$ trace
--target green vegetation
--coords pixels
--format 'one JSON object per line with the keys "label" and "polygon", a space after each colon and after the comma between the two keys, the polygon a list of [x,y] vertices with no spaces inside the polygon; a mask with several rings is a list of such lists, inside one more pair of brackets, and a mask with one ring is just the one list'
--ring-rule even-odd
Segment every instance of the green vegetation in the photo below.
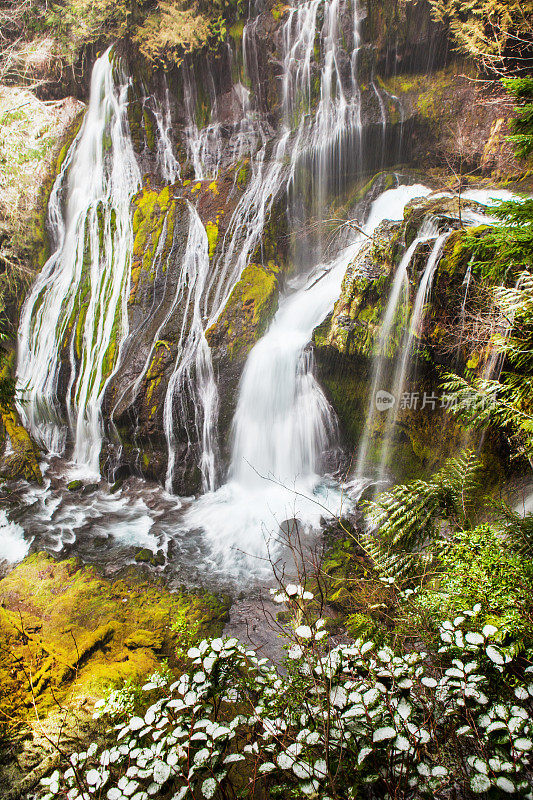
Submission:
{"label": "green vegetation", "polygon": [[490,74],[509,76],[509,70],[515,69],[527,71],[531,64],[531,38],[533,31],[533,26],[530,3],[523,3],[518,0],[473,0],[467,4],[457,0],[430,0],[434,16],[437,20],[446,24],[455,38],[457,49],[474,59],[483,70]]}
{"label": "green vegetation", "polygon": [[313,612],[313,593],[303,586],[288,584],[274,599],[289,606],[293,619],[283,674],[232,639],[206,640],[189,650],[189,669],[176,680],[157,673],[143,688],[148,695],[142,711],[132,711],[134,697],[108,704],[123,717],[100,746],[96,744],[78,754],[42,781],[40,797],[50,800],[67,792],[74,800],[82,795],[85,784],[117,800],[137,791],[166,798],[283,797],[341,798],[376,797],[445,797],[447,792],[509,793],[528,798],[533,726],[528,710],[532,688],[530,667],[507,679],[508,669],[519,666],[499,644],[497,625],[482,625],[477,606],[439,626],[439,658],[431,660],[426,652],[395,653],[390,647],[361,639],[329,649],[325,644],[325,620]]}
{"label": "green vegetation", "polygon": [[[503,431],[510,441],[511,452],[533,464],[533,200],[529,198],[498,203],[491,212],[503,221],[502,225],[483,229],[481,237],[475,230],[463,239],[463,246],[469,249],[473,271],[478,271],[483,277],[490,276],[491,282],[500,281],[492,290],[492,304],[483,316],[486,334],[480,345],[487,350],[485,361],[496,355],[503,365],[503,373],[498,378],[486,371],[471,380],[452,374],[444,375],[443,388],[455,400],[453,410],[465,421],[475,427],[492,423]],[[533,79],[511,79],[506,81],[507,88],[514,94],[518,104],[513,138],[515,145],[523,155],[531,154],[533,147]]]}
{"label": "green vegetation", "polygon": [[[245,0],[100,0],[96,2],[91,0],[7,0],[0,10],[0,17],[5,44],[0,55],[0,80],[41,85],[60,77],[62,63],[76,68],[87,49],[96,46],[102,47],[119,41],[135,43],[143,55],[154,65],[178,66],[185,55],[207,48],[215,49],[226,40],[229,27],[246,14]],[[233,35],[237,35],[238,28],[233,27]]]}
{"label": "green vegetation", "polygon": [[[206,593],[169,592],[161,583],[147,579],[132,567],[113,581],[103,578],[95,568],[84,566],[76,559],[57,561],[42,552],[27,558],[0,582],[3,605],[0,611],[0,725],[7,725],[14,731],[33,715],[33,703],[39,715],[46,715],[60,702],[68,706],[77,696],[96,700],[110,686],[120,688],[129,683],[137,684],[159,667],[162,658],[168,658],[174,666],[178,663],[176,653],[208,633],[218,634],[227,612],[227,602]],[[186,631],[178,623],[186,618],[190,629]]]}

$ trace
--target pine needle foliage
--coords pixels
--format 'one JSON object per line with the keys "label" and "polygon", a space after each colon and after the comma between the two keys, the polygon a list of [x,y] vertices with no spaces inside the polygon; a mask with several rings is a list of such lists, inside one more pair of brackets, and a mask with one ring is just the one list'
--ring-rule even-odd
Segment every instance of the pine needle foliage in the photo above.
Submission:
{"label": "pine needle foliage", "polygon": [[505,78],[501,81],[505,87],[514,97],[518,105],[515,110],[516,116],[512,123],[512,127],[513,135],[509,138],[515,145],[517,156],[528,157],[533,153],[533,136],[531,135],[533,130],[533,78],[529,76],[517,78]]}

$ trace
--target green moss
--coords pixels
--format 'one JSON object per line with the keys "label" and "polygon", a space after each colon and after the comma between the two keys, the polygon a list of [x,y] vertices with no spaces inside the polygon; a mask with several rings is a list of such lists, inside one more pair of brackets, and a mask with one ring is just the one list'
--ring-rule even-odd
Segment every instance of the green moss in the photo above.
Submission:
{"label": "green moss", "polygon": [[155,258],[166,219],[167,223],[167,237],[163,246],[162,261],[164,265],[173,240],[177,203],[172,198],[171,186],[166,186],[160,191],[152,189],[148,183],[134,199],[133,230],[134,240],[131,273],[131,287],[129,300],[130,304],[135,302],[138,287],[141,280],[153,280],[156,267]]}
{"label": "green moss", "polygon": [[229,35],[233,40],[237,44],[242,41],[243,33],[245,22],[244,20],[239,20],[232,25],[229,30]]}
{"label": "green moss", "polygon": [[236,182],[239,188],[243,188],[246,184],[248,180],[250,169],[249,160],[246,158],[238,168],[236,178]]}
{"label": "green moss", "polygon": [[219,235],[219,231],[218,224],[211,221],[207,221],[205,225],[208,240],[209,248],[209,258],[212,259],[217,245]]}
{"label": "green moss", "polygon": [[465,231],[459,230],[451,234],[447,240],[439,264],[439,272],[445,272],[451,276],[464,272],[472,253],[465,248]]}
{"label": "green moss", "polygon": [[[139,681],[158,667],[160,658],[166,658],[173,664],[180,639],[173,627],[173,619],[184,618],[197,630],[197,639],[207,635],[219,635],[227,615],[228,599],[202,593],[171,593],[161,583],[144,579],[138,568],[129,568],[120,579],[109,580],[102,577],[96,568],[81,565],[76,559],[56,561],[47,554],[39,553],[27,558],[0,582],[0,686],[0,720],[33,718],[36,712],[41,716],[61,704],[95,699],[107,685],[128,680]],[[24,675],[32,675],[36,706],[34,710],[31,689]],[[12,669],[17,662],[25,671]]]}
{"label": "green moss", "polygon": [[265,267],[259,264],[251,264],[244,269],[241,278],[234,288],[218,320],[206,333],[207,340],[211,346],[225,346],[230,357],[243,356],[263,334],[277,307],[279,267],[271,262]]}
{"label": "green moss", "polygon": [[[22,424],[13,396],[13,391],[3,392],[0,401],[0,409],[1,429],[9,438],[11,445],[11,450],[8,454],[4,454],[2,466],[3,476],[9,479],[15,479],[21,478],[42,484],[43,480],[39,462],[39,453],[29,434]],[[0,371],[0,385],[12,385],[12,376],[14,357],[14,352],[4,358]]]}
{"label": "green moss", "polygon": [[273,18],[278,21],[286,14],[290,7],[286,3],[282,2],[277,2],[273,7],[271,11]]}

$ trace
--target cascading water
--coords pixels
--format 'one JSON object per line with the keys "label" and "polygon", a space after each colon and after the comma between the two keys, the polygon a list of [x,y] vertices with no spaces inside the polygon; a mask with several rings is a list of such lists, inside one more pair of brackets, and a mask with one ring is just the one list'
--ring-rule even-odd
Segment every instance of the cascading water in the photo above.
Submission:
{"label": "cascading water", "polygon": [[394,377],[391,391],[395,401],[387,413],[384,430],[382,437],[381,460],[379,468],[379,479],[383,480],[390,458],[390,452],[393,434],[398,418],[402,398],[405,388],[407,376],[413,364],[416,353],[415,337],[419,336],[425,310],[429,297],[436,268],[445,243],[452,231],[440,234],[436,238],[429,256],[421,279],[419,283],[412,310],[409,326],[404,335],[404,339],[401,346],[401,357],[398,362]]}
{"label": "cascading water", "polygon": [[[312,372],[312,360],[305,349],[313,331],[323,320],[335,302],[348,264],[352,262],[364,239],[357,235],[335,260],[312,269],[301,286],[283,300],[267,333],[251,351],[242,377],[234,423],[234,440],[228,481],[217,492],[203,495],[185,516],[187,525],[205,531],[218,558],[222,559],[227,569],[235,568],[235,549],[260,559],[276,553],[280,526],[286,519],[297,518],[306,529],[318,526],[321,517],[337,514],[343,505],[350,505],[338,486],[328,484],[320,477],[321,457],[330,444],[335,427],[335,416]],[[401,219],[406,203],[415,197],[427,194],[425,187],[415,185],[386,191],[374,202],[364,231],[369,236],[383,219]]]}
{"label": "cascading water", "polygon": [[96,61],[93,71],[89,106],[81,129],[70,149],[52,191],[49,206],[49,225],[54,251],[37,280],[24,306],[19,332],[18,383],[24,399],[19,409],[33,435],[51,452],[63,450],[66,438],[58,387],[64,363],[61,355],[66,334],[77,318],[76,336],[72,336],[69,356],[70,374],[66,396],[67,413],[74,443],[74,461],[98,475],[102,436],[101,404],[107,380],[120,356],[120,345],[128,331],[126,300],[129,284],[132,231],[130,208],[131,198],[140,186],[141,178],[130,136],[127,116],[128,82],[110,49]]}
{"label": "cascading water", "polygon": [[169,381],[163,411],[164,428],[169,450],[166,478],[167,491],[172,491],[177,452],[175,416],[178,412],[183,421],[188,417],[187,401],[191,402],[195,421],[197,438],[202,442],[202,454],[200,466],[204,492],[215,488],[216,468],[215,442],[213,435],[213,422],[216,418],[217,404],[217,394],[210,352],[205,336],[201,311],[201,303],[209,270],[209,247],[206,231],[195,208],[189,203],[189,231],[185,256],[180,269],[179,291],[183,317],[177,348],[177,355],[172,374]]}
{"label": "cascading water", "polygon": [[361,478],[368,477],[368,471],[367,456],[374,425],[377,410],[377,391],[384,390],[387,362],[389,361],[391,344],[400,313],[408,298],[409,286],[408,269],[417,247],[431,235],[431,223],[425,223],[419,234],[413,241],[404,254],[398,266],[392,283],[384,316],[380,326],[377,345],[373,360],[373,365],[370,394],[363,435],[358,447],[357,454],[356,477]]}
{"label": "cascading water", "polygon": [[[143,486],[134,502],[125,494],[74,499],[66,491],[58,503],[47,487],[33,505],[39,506],[38,536],[48,537],[47,546],[56,550],[82,536],[87,523],[102,534],[164,551],[170,538],[181,555],[193,541],[187,566],[200,559],[201,541],[208,541],[219,565],[228,570],[235,568],[235,547],[264,559],[270,534],[276,538],[284,522],[295,517],[309,530],[350,501],[332,478],[323,478],[323,454],[335,444],[336,417],[313,374],[313,358],[308,345],[315,327],[323,321],[338,297],[343,275],[365,240],[357,234],[336,237],[337,256],[325,258],[320,231],[330,205],[362,172],[364,158],[359,71],[361,13],[356,3],[339,0],[306,0],[289,9],[281,26],[281,106],[278,129],[272,130],[273,115],[261,113],[267,99],[261,80],[256,42],[257,20],[249,20],[243,31],[244,76],[232,85],[224,81],[225,100],[216,95],[214,73],[204,67],[207,86],[202,87],[191,65],[184,65],[185,142],[197,181],[236,174],[230,198],[240,197],[211,260],[207,235],[189,188],[190,202],[178,198],[180,170],[173,147],[172,117],[179,117],[166,87],[143,100],[155,117],[156,149],[146,146],[139,159],[152,169],[147,194],[163,191],[180,214],[163,218],[146,270],[154,280],[146,292],[146,315],[136,310],[128,329],[127,303],[133,241],[130,202],[142,184],[127,124],[126,105],[129,84],[109,52],[96,62],[89,107],[83,127],[68,154],[52,194],[49,213],[55,251],[26,304],[21,327],[19,379],[29,401],[21,409],[32,430],[50,450],[62,451],[65,426],[60,416],[65,397],[75,447],[74,458],[97,474],[102,434],[101,409],[104,391],[138,343],[137,332],[147,332],[127,382],[105,399],[123,408],[140,396],[130,420],[142,405],[141,393],[158,347],[173,354],[158,361],[167,384],[162,422],[169,452],[165,485],[170,492],[178,485],[177,474],[186,449],[197,455],[205,495],[193,504]],[[266,334],[250,352],[240,384],[234,421],[231,460],[225,484],[215,491],[220,475],[217,383],[206,332],[218,318],[246,266],[261,260],[261,243],[273,206],[286,200],[292,250],[291,279],[285,283],[279,308]],[[382,379],[414,245],[406,254],[395,276],[380,337],[372,381],[374,391]],[[369,236],[382,219],[401,219],[406,202],[429,192],[422,186],[387,191],[373,204],[364,229]],[[382,121],[381,162],[385,160],[386,109],[381,93],[372,81]],[[242,192],[235,167],[245,158],[249,178]],[[210,112],[203,108],[201,88],[208,89]],[[239,109],[227,124],[229,107]],[[64,345],[73,326],[70,351]],[[180,222],[170,235],[171,218]]]}
{"label": "cascading water", "polygon": [[[399,266],[390,291],[386,312],[381,325],[377,351],[374,357],[371,388],[363,435],[358,447],[356,476],[359,481],[375,476],[377,466],[377,477],[380,482],[385,481],[387,469],[390,465],[393,439],[399,420],[402,400],[406,387],[408,377],[416,362],[416,339],[423,325],[424,316],[433,280],[446,240],[453,231],[449,230],[439,235],[430,218],[423,223],[417,237],[405,253]],[[401,285],[407,278],[407,269],[417,247],[423,242],[433,238],[434,242],[416,292],[408,327],[405,331],[396,361],[391,383],[385,380],[389,360],[385,355],[392,329],[392,323],[397,313]],[[369,449],[375,426],[377,410],[376,402],[378,390],[390,389],[391,405],[378,411],[383,417],[383,424],[380,428],[378,453],[369,459]],[[485,205],[494,197],[509,199],[512,195],[506,191],[472,190],[463,194],[464,200],[474,200]],[[467,208],[462,211],[463,224],[474,224],[496,222],[484,213]],[[468,267],[465,279],[465,291],[461,313],[463,313],[470,279],[470,270]]]}
{"label": "cascading water", "polygon": [[180,177],[181,173],[179,163],[175,156],[171,137],[172,123],[169,92],[168,86],[165,79],[164,88],[164,100],[162,104],[157,104],[154,113],[158,132],[157,143],[157,163],[164,181],[168,183],[175,183]]}

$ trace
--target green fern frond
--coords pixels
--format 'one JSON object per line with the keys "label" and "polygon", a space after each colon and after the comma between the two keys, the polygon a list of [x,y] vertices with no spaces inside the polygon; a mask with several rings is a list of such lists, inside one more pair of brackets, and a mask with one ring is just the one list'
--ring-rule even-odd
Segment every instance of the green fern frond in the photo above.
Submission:
{"label": "green fern frond", "polygon": [[496,518],[504,532],[505,538],[510,548],[521,555],[531,557],[533,554],[533,513],[528,513],[523,516],[503,502],[493,503],[493,508],[496,513]]}
{"label": "green fern frond", "polygon": [[364,532],[360,537],[360,544],[372,561],[375,571],[381,579],[392,580],[396,583],[426,574],[433,564],[434,557],[432,552],[418,552],[400,551],[394,546],[376,536]]}
{"label": "green fern frond", "polygon": [[482,466],[473,451],[465,451],[457,457],[448,459],[440,471],[427,481],[418,480],[404,485],[399,485],[379,495],[376,500],[362,504],[369,518],[384,539],[394,545],[398,545],[404,548],[419,545],[426,540],[434,537],[442,521],[452,522],[462,527],[469,527],[475,502],[482,488]]}

